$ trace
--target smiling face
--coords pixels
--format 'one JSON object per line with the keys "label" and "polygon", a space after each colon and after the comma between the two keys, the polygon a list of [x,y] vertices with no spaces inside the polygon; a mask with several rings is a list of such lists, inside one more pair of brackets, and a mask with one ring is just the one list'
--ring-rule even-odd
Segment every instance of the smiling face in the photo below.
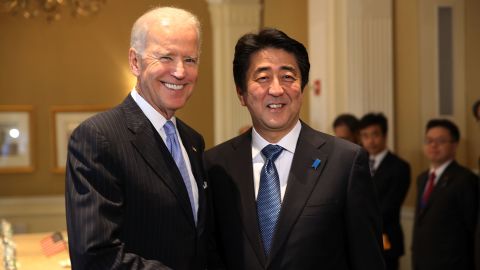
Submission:
{"label": "smiling face", "polygon": [[251,55],[250,60],[250,65],[246,74],[246,91],[242,94],[237,90],[238,95],[242,105],[247,107],[251,115],[253,125],[258,133],[264,138],[270,142],[277,142],[289,132],[294,127],[298,120],[303,96],[301,86],[301,75],[294,55],[281,49],[268,48],[259,51]]}
{"label": "smiling face", "polygon": [[152,22],[151,26],[147,33],[145,40],[145,46],[143,52],[137,52],[134,48],[130,48],[129,55],[130,67],[133,73],[137,78],[137,83],[136,88],[139,93],[148,103],[165,117],[169,119],[173,116],[176,110],[182,108],[192,93],[197,80],[198,70],[198,63],[199,43],[196,28],[191,25],[178,23],[170,19],[164,19],[159,22]]}

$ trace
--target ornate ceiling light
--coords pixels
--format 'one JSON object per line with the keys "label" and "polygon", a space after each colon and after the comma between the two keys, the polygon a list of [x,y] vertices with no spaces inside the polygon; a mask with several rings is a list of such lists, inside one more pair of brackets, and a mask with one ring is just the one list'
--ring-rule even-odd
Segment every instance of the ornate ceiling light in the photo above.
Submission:
{"label": "ornate ceiling light", "polygon": [[31,18],[39,16],[45,16],[48,21],[59,20],[63,12],[63,9],[68,8],[73,16],[88,16],[97,13],[102,5],[107,1],[105,0],[0,0],[0,11],[7,12],[16,15],[20,15],[26,18]]}

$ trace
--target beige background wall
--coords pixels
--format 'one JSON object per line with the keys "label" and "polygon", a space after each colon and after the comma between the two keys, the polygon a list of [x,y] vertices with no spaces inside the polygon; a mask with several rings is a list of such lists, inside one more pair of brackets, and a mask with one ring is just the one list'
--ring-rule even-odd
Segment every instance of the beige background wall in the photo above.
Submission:
{"label": "beige background wall", "polygon": [[396,118],[394,122],[396,132],[396,148],[398,154],[410,163],[412,171],[412,182],[406,200],[407,205],[414,205],[415,181],[415,176],[425,167],[422,163],[421,142],[418,135],[422,134],[423,126],[418,120],[420,117],[420,89],[419,66],[419,38],[418,15],[418,0],[395,0],[394,11],[394,64],[395,114]]}
{"label": "beige background wall", "polygon": [[472,113],[472,106],[474,101],[480,99],[480,18],[480,1],[476,0],[466,0],[465,13],[465,37],[466,41],[465,45],[466,57],[466,76],[467,102],[469,105],[468,110],[467,133],[465,136],[468,150],[467,157],[468,163],[470,167],[480,169],[480,122],[476,123]]}

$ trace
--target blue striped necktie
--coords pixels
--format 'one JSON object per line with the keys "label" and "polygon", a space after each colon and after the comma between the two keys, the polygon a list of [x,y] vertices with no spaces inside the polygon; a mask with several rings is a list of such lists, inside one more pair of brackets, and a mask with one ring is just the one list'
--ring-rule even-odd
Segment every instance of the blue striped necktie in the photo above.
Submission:
{"label": "blue striped necktie", "polygon": [[274,162],[279,156],[283,149],[281,146],[269,144],[261,151],[267,160],[261,170],[259,189],[257,199],[257,212],[264,249],[266,256],[269,255],[275,229],[281,206],[280,186],[278,173],[276,168]]}
{"label": "blue striped necktie", "polygon": [[167,147],[171,154],[180,172],[187,190],[195,222],[196,223],[197,218],[197,214],[196,214],[194,201],[192,188],[188,172],[187,167],[185,163],[179,143],[177,139],[176,129],[172,121],[168,120],[163,127],[167,137],[166,141]]}

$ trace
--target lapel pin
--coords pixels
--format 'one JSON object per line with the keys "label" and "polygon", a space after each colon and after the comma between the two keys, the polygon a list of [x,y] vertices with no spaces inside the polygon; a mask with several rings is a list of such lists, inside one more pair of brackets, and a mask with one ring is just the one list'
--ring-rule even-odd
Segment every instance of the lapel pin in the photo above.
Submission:
{"label": "lapel pin", "polygon": [[318,158],[313,161],[315,162],[313,162],[311,167],[315,169],[316,170],[320,164],[321,163],[321,159],[320,161]]}
{"label": "lapel pin", "polygon": [[206,181],[204,181],[203,184],[203,188],[206,189],[207,189],[208,185]]}
{"label": "lapel pin", "polygon": [[195,152],[197,152],[197,149],[193,146],[192,145],[192,150]]}

